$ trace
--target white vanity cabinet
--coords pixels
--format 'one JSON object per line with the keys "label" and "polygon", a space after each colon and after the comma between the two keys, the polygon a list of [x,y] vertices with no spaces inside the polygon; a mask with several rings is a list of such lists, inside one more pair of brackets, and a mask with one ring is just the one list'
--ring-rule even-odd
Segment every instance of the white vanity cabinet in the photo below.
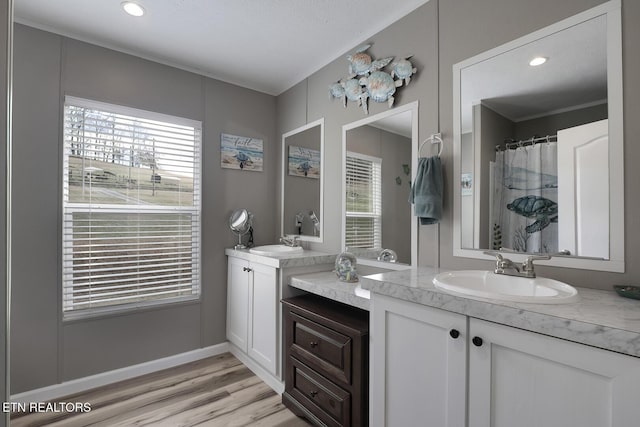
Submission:
{"label": "white vanity cabinet", "polygon": [[640,394],[640,359],[593,347],[493,323],[442,310],[372,293],[370,418],[372,426],[521,427],[626,427],[638,425],[637,399]]}
{"label": "white vanity cabinet", "polygon": [[374,427],[415,426],[464,426],[465,421],[466,353],[466,341],[467,320],[466,316],[424,306],[372,293],[370,317],[371,350],[370,369],[370,425]]}
{"label": "white vanity cabinet", "polygon": [[233,257],[228,258],[227,319],[227,339],[243,352],[274,376],[280,375],[277,368],[278,316],[279,305],[277,275],[277,268]]}
{"label": "white vanity cabinet", "polygon": [[640,358],[625,355],[585,345],[472,318],[469,324],[469,360],[468,427],[539,427],[565,427],[569,426],[592,427],[627,427],[639,425],[637,406],[640,393]]}
{"label": "white vanity cabinet", "polygon": [[303,291],[288,286],[291,276],[322,271],[329,271],[333,266],[336,255],[304,250],[303,254],[297,254],[290,257],[284,256],[273,257],[256,255],[244,250],[227,249],[224,254],[228,255],[226,336],[230,344],[230,351],[243,363],[274,390],[281,394],[284,390],[282,363],[282,318],[281,299],[301,295]]}

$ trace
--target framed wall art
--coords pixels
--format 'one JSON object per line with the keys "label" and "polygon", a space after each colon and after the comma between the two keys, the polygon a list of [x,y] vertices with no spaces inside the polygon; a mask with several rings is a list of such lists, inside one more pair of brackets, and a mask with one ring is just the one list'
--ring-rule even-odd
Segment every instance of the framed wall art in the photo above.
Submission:
{"label": "framed wall art", "polygon": [[221,168],[236,169],[261,172],[259,171],[263,171],[263,161],[264,157],[263,140],[261,139],[240,136],[222,133],[221,136]]}

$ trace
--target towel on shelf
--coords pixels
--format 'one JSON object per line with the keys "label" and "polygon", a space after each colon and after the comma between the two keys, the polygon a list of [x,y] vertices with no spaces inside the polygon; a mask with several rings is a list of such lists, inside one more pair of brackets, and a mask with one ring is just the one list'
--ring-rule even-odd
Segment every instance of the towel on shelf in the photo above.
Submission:
{"label": "towel on shelf", "polygon": [[441,161],[439,156],[424,158],[419,158],[417,173],[412,187],[410,193],[409,202],[414,204],[414,215],[420,218],[420,224],[425,225],[438,223],[442,216],[443,196],[443,181]]}

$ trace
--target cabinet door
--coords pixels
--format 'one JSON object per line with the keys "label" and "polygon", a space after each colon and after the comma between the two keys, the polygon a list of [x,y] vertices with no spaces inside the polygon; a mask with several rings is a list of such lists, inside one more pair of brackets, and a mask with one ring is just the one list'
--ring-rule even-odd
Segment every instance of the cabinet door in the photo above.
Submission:
{"label": "cabinet door", "polygon": [[473,343],[469,347],[469,427],[566,427],[570,426],[591,427],[627,427],[638,424],[637,401],[640,394],[640,359],[580,344],[475,319],[471,319],[469,333]]}
{"label": "cabinet door", "polygon": [[277,328],[277,311],[279,304],[277,293],[276,272],[275,268],[259,264],[252,263],[250,273],[253,279],[250,283],[249,298],[249,323],[248,354],[271,373],[276,375],[277,358],[276,351],[278,339]]}
{"label": "cabinet door", "polygon": [[227,301],[227,316],[226,335],[228,340],[245,352],[247,351],[248,313],[249,287],[249,281],[250,277],[247,271],[249,262],[232,257],[228,257],[228,264]]}
{"label": "cabinet door", "polygon": [[371,353],[370,422],[372,426],[419,426],[464,427],[466,411],[466,316],[378,295],[372,293],[371,310]]}

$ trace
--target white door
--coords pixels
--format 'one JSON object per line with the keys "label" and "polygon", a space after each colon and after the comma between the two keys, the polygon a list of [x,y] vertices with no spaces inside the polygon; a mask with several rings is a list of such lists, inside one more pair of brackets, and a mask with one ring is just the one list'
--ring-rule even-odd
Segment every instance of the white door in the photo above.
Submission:
{"label": "white door", "polygon": [[639,425],[637,407],[640,394],[640,359],[580,344],[471,318],[469,328],[469,427],[627,427]]}
{"label": "white door", "polygon": [[370,425],[379,427],[412,426],[464,427],[466,411],[466,317],[461,315],[372,293],[370,336],[371,351],[370,394]]}
{"label": "white door", "polygon": [[259,363],[272,374],[276,375],[277,359],[276,351],[278,339],[277,311],[279,307],[279,302],[277,296],[276,269],[264,265],[252,263],[250,274],[252,278],[249,291],[249,325],[248,352],[249,356]]}
{"label": "white door", "polygon": [[249,288],[249,281],[250,277],[248,272],[249,262],[233,257],[228,257],[227,305],[227,318],[226,333],[227,339],[243,351],[247,352],[248,312]]}
{"label": "white door", "polygon": [[609,260],[609,160],[608,119],[558,131],[558,165],[562,165],[558,170],[558,210],[559,250],[569,249],[573,255],[605,258]]}

